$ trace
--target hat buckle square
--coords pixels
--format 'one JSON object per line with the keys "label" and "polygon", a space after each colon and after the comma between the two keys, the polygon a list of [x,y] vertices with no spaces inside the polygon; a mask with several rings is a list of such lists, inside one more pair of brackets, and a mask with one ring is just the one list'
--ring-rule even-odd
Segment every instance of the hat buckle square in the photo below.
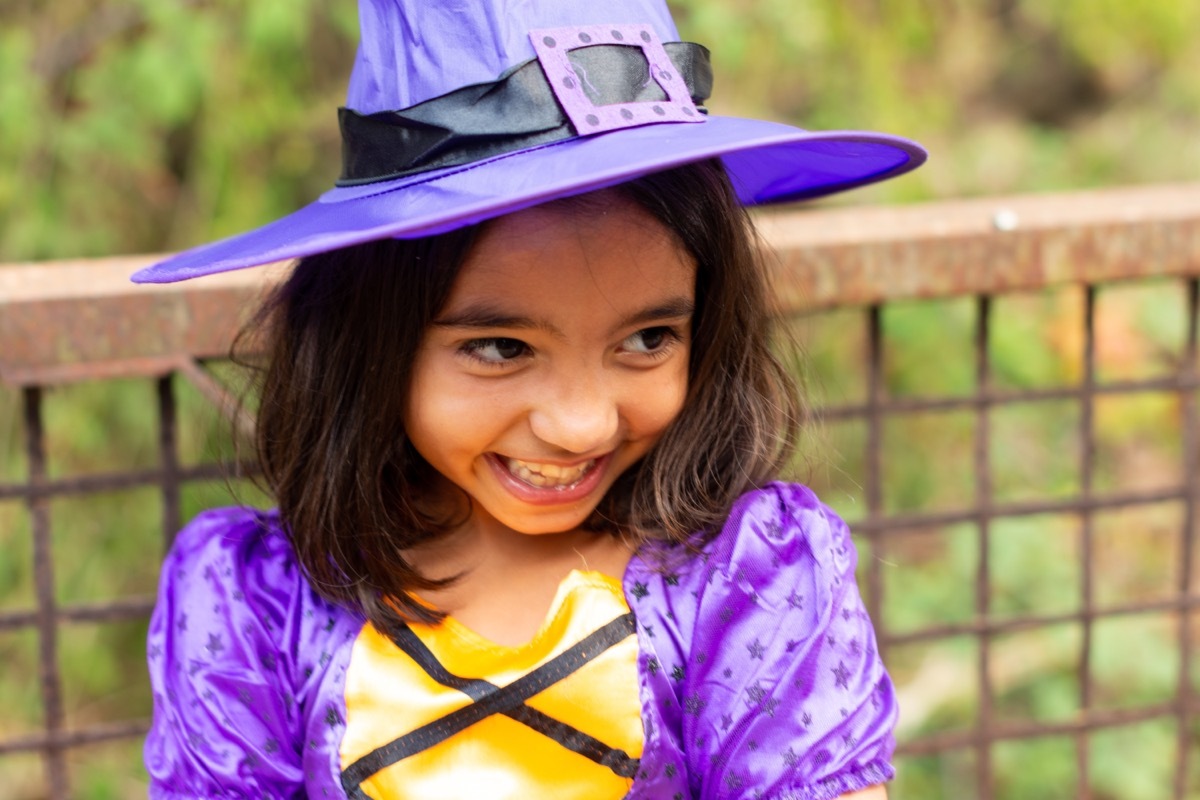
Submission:
{"label": "hat buckle square", "polygon": [[[664,48],[654,29],[650,25],[612,24],[532,29],[529,36],[552,91],[579,136],[586,136],[648,124],[704,122],[704,116],[696,107],[684,82]],[[589,98],[568,56],[571,50],[600,45],[614,45],[640,48],[648,64],[650,76],[665,92],[667,100],[648,102],[632,102],[597,105]]]}

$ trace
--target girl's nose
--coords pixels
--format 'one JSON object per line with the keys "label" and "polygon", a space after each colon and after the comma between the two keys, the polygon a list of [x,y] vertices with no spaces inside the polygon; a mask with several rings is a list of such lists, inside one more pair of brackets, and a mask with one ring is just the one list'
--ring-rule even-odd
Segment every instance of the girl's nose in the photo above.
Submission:
{"label": "girl's nose", "polygon": [[612,387],[602,380],[565,380],[562,385],[533,404],[529,419],[532,432],[543,442],[570,453],[582,454],[603,452],[613,441],[619,425],[618,402]]}

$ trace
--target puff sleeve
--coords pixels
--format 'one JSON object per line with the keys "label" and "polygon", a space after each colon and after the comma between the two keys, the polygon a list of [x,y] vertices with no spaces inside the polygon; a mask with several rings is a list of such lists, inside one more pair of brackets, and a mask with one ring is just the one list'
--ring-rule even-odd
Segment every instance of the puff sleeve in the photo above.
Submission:
{"label": "puff sleeve", "polygon": [[740,498],[719,536],[684,569],[656,568],[656,575],[632,587],[634,598],[660,590],[668,595],[666,610],[648,641],[657,650],[649,671],[671,690],[661,716],[673,732],[691,798],[777,798],[781,800],[828,800],[887,781],[894,775],[890,762],[897,709],[892,685],[878,657],[874,634],[854,580],[856,555],[846,524],[803,486],[775,484]]}
{"label": "puff sleeve", "polygon": [[300,716],[304,679],[290,654],[306,643],[297,639],[306,585],[283,535],[267,533],[262,513],[246,509],[222,509],[201,514],[180,533],[163,567],[159,593],[148,636],[148,660],[154,699],[154,719],[144,747],[152,798],[284,798],[305,796],[303,761],[304,727]]}

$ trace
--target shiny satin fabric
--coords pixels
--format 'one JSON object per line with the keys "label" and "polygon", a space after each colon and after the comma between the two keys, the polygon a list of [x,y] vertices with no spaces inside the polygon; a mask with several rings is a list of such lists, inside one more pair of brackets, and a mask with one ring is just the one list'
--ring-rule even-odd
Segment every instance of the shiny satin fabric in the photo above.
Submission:
{"label": "shiny satin fabric", "polygon": [[[363,794],[375,800],[453,800],[484,797],[535,800],[599,800],[625,797],[633,780],[571,750],[553,738],[503,714],[493,714],[433,746],[380,770],[360,784]],[[544,625],[531,641],[519,647],[498,646],[449,617],[439,626],[414,624],[409,627],[442,667],[457,677],[481,679],[505,687],[552,659],[615,618],[628,613],[619,580],[594,572],[572,571],[561,584]],[[341,748],[342,769],[401,736],[435,722],[472,703],[466,693],[436,681],[398,645],[371,626],[365,626],[355,642],[346,679],[346,729]],[[642,754],[643,736],[638,688],[636,637],[630,635],[526,702],[528,706],[636,759]]]}

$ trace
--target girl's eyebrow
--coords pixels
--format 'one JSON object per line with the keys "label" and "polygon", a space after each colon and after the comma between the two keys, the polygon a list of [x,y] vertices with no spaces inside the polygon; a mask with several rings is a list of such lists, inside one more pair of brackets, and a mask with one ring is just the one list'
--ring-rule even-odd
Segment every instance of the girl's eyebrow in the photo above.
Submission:
{"label": "girl's eyebrow", "polygon": [[622,328],[645,323],[681,318],[689,318],[693,315],[695,307],[694,301],[690,298],[684,297],[676,297],[634,313],[623,319],[618,327]]}
{"label": "girl's eyebrow", "polygon": [[530,329],[539,329],[554,334],[559,334],[557,328],[547,322],[535,320],[531,317],[508,313],[492,306],[480,304],[469,306],[453,314],[442,316],[434,320],[432,324],[439,327],[478,329],[501,328]]}
{"label": "girl's eyebrow", "polygon": [[[499,328],[541,330],[562,339],[562,332],[550,322],[507,312],[501,309],[484,304],[468,306],[454,313],[434,320],[432,324],[439,327],[475,329],[492,329]],[[694,301],[686,297],[674,297],[635,312],[622,319],[616,327],[621,328],[664,320],[690,317],[694,312]]]}

